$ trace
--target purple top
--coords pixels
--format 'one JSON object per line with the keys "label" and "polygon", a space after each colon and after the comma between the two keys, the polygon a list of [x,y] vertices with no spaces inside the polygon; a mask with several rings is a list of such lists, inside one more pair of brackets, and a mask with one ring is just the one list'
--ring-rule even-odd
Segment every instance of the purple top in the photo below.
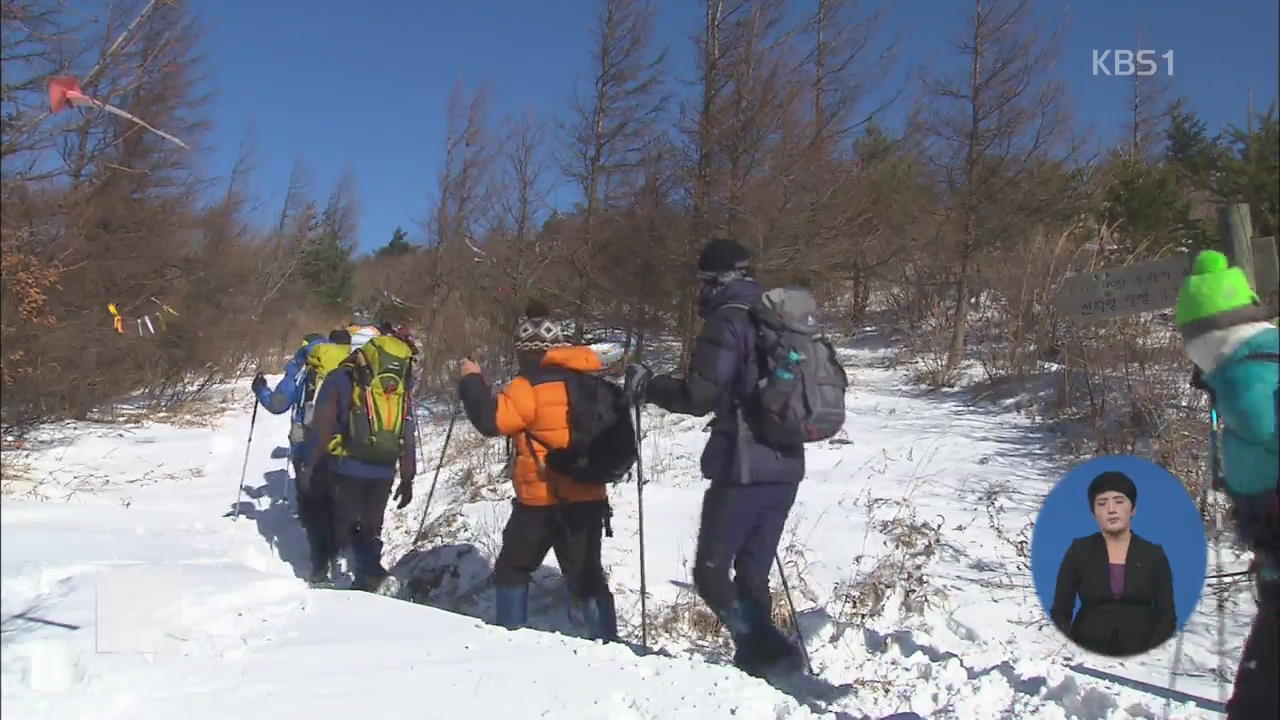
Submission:
{"label": "purple top", "polygon": [[1109,565],[1110,585],[1113,595],[1118,597],[1123,593],[1125,573],[1125,564],[1119,564],[1111,563]]}

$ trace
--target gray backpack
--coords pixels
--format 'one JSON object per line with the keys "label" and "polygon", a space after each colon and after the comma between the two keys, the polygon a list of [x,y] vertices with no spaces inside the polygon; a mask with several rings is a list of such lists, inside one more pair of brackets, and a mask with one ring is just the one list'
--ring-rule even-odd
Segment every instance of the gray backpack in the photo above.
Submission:
{"label": "gray backpack", "polygon": [[816,301],[811,293],[805,289],[780,287],[769,290],[752,306],[734,305],[748,310],[757,329],[761,375],[758,413],[753,424],[761,442],[776,447],[785,447],[828,439],[835,435],[844,424],[847,377],[830,344],[821,331]]}

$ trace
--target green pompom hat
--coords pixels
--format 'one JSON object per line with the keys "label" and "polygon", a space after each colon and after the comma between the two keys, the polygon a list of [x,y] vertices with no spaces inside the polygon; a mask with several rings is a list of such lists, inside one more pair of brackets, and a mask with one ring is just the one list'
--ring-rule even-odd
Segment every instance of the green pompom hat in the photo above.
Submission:
{"label": "green pompom hat", "polygon": [[1191,273],[1186,279],[1179,293],[1176,310],[1176,326],[1185,338],[1193,338],[1208,332],[1250,322],[1270,320],[1270,314],[1254,291],[1242,269],[1238,267],[1230,267],[1225,254],[1215,250],[1206,250],[1199,253],[1194,262]]}

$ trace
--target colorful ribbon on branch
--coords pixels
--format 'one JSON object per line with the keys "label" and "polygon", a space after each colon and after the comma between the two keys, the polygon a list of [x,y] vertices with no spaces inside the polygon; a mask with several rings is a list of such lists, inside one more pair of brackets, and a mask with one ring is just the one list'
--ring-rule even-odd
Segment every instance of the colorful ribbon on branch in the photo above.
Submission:
{"label": "colorful ribbon on branch", "polygon": [[[166,314],[176,317],[180,314],[152,296],[150,300],[160,306],[161,310],[155,313],[147,314],[134,318],[135,323],[139,336],[155,335],[166,330],[167,326],[165,318]],[[119,311],[115,303],[108,303],[107,308],[112,317],[113,327],[116,332],[123,335],[126,320]]]}

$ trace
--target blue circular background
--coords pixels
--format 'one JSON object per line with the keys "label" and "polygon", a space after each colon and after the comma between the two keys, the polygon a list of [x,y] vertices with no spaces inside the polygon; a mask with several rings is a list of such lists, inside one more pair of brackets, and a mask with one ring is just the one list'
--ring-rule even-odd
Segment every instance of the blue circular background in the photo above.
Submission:
{"label": "blue circular background", "polygon": [[1036,590],[1047,616],[1052,603],[1057,574],[1065,553],[1073,540],[1100,531],[1088,507],[1088,486],[1097,475],[1106,471],[1118,471],[1130,476],[1137,489],[1136,513],[1131,528],[1140,537],[1163,547],[1172,570],[1178,630],[1182,628],[1194,612],[1201,595],[1207,570],[1207,545],[1204,525],[1193,500],[1180,481],[1164,468],[1144,458],[1126,455],[1114,455],[1089,460],[1073,468],[1047,496],[1037,518],[1032,537],[1031,569]]}

